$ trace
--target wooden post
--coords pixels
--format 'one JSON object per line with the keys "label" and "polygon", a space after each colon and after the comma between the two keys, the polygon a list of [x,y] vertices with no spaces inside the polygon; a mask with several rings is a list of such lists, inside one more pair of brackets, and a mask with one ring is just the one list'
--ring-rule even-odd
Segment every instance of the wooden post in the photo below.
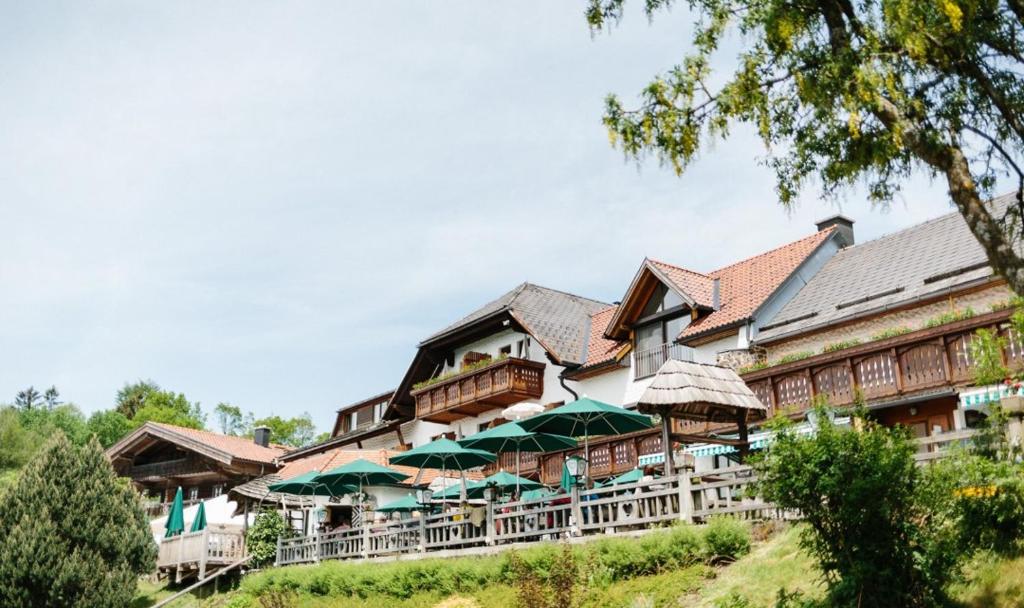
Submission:
{"label": "wooden post", "polygon": [[[664,455],[664,477],[670,477],[675,471],[672,460],[671,438],[670,435],[671,420],[668,415],[669,407],[663,407],[661,412],[662,432],[661,438]],[[637,453],[639,456],[639,449]]]}
{"label": "wooden post", "polygon": [[418,551],[422,553],[426,551],[426,545],[427,541],[426,532],[426,519],[427,513],[426,509],[429,509],[429,505],[424,505],[424,509],[420,511],[419,522],[419,540]]}
{"label": "wooden post", "polygon": [[321,555],[321,537],[319,527],[318,525],[314,532],[314,545],[313,549],[314,553],[313,555],[314,563],[319,563]]}
{"label": "wooden post", "polygon": [[277,547],[275,561],[275,566],[280,566],[282,559],[282,545],[280,534],[277,539]]}
{"label": "wooden post", "polygon": [[575,522],[575,526],[577,531],[577,535],[582,536],[582,528],[583,522],[580,495],[580,490],[578,485],[574,483],[570,489],[571,509],[572,516]]}
{"label": "wooden post", "polygon": [[739,439],[742,443],[738,447],[740,464],[745,463],[750,447],[748,439],[748,431],[746,417],[746,410],[742,408],[737,408],[737,422]]}
{"label": "wooden post", "polygon": [[183,540],[185,532],[183,532],[173,537],[177,540],[179,549],[178,552],[178,558],[175,573],[175,583],[181,583],[181,567],[183,560],[184,544]]}
{"label": "wooden post", "polygon": [[692,523],[693,519],[694,505],[692,491],[692,471],[687,464],[683,464],[678,474],[678,499],[679,511],[678,516],[680,520],[686,523]]}
{"label": "wooden post", "polygon": [[[492,545],[496,544],[496,535],[494,511],[495,505],[493,499],[487,501],[486,507],[485,542],[488,545]],[[517,498],[517,500],[521,500],[521,498]]]}
{"label": "wooden post", "polygon": [[363,516],[363,520],[362,547],[361,555],[365,558],[369,556],[369,539],[370,527],[364,512]]}
{"label": "wooden post", "polygon": [[209,549],[209,527],[203,529],[201,539],[201,551],[199,559],[199,572],[198,579],[201,580],[205,577],[208,557]]}

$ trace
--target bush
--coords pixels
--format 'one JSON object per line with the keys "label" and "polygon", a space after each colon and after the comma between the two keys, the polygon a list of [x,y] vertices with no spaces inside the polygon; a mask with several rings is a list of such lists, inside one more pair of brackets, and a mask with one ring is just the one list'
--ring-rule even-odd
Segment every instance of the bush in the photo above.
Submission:
{"label": "bush", "polygon": [[279,537],[287,535],[289,531],[287,524],[278,512],[269,508],[265,508],[258,513],[254,519],[253,525],[249,528],[246,538],[246,546],[251,557],[249,563],[250,567],[259,568],[273,564],[276,559],[277,543]]}
{"label": "bush", "polygon": [[716,563],[724,561],[733,561],[749,552],[751,544],[751,534],[749,525],[744,522],[729,517],[717,517],[710,520],[704,532],[704,555],[709,562]]}
{"label": "bush", "polygon": [[100,445],[94,440],[81,447],[72,446],[62,433],[57,433],[29,463],[0,504],[0,606],[7,608],[85,607],[123,607],[131,604],[139,575],[150,572],[155,566],[156,547],[137,495],[127,482],[117,478]]}
{"label": "bush", "polygon": [[791,426],[782,420],[772,423],[778,432],[772,446],[757,466],[765,499],[785,509],[799,510],[808,525],[801,544],[817,559],[825,576],[831,602],[838,606],[885,607],[934,605],[942,602],[942,588],[958,558],[949,548],[929,527],[927,512],[918,501],[919,472],[913,460],[915,449],[905,429],[882,427],[866,419],[862,410],[855,413],[862,431],[834,427],[824,408],[820,407],[815,435],[803,436],[792,433]]}

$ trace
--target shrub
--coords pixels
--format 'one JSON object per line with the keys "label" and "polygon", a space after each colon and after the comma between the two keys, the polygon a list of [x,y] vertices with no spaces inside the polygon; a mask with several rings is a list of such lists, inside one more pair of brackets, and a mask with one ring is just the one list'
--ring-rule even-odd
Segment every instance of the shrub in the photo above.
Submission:
{"label": "shrub", "polygon": [[863,411],[854,412],[862,431],[834,427],[823,407],[818,407],[816,432],[810,436],[796,435],[787,421],[775,421],[776,437],[765,457],[757,463],[764,498],[782,508],[799,510],[807,523],[801,544],[817,559],[824,574],[832,603],[840,606],[885,607],[934,605],[942,601],[942,587],[957,559],[956,553],[935,550],[942,543],[931,534],[925,511],[918,502],[919,473],[913,458],[915,449],[905,429],[882,427],[866,419]]}
{"label": "shrub", "polygon": [[822,353],[828,353],[837,351],[856,346],[862,343],[860,339],[851,339],[827,344],[822,348]]}
{"label": "shrub", "polygon": [[139,575],[150,572],[155,566],[156,547],[147,521],[135,492],[126,481],[117,478],[100,445],[94,440],[81,447],[72,446],[62,433],[58,432],[27,465],[0,505],[0,606],[7,608],[86,607],[125,607],[131,604]]}
{"label": "shrub", "polygon": [[741,521],[727,517],[715,517],[710,520],[704,532],[704,555],[709,562],[716,563],[727,561],[733,561],[749,552],[751,544],[751,534],[749,525]]}
{"label": "shrub", "polygon": [[764,369],[770,366],[766,360],[762,360],[746,366],[741,367],[737,372],[741,375]]}
{"label": "shrub", "polygon": [[779,365],[793,362],[805,359],[815,355],[814,351],[802,351],[800,352],[790,353],[778,359],[775,363],[775,365]]}
{"label": "shrub", "polygon": [[247,532],[246,541],[246,546],[251,557],[249,563],[250,567],[259,568],[273,564],[276,559],[278,537],[288,535],[289,531],[286,521],[274,510],[266,507],[257,514],[252,525]]}
{"label": "shrub", "polygon": [[923,328],[930,328],[962,320],[971,318],[975,316],[975,311],[970,307],[958,311],[954,310],[936,316],[926,321]]}
{"label": "shrub", "polygon": [[1002,353],[1007,341],[989,329],[978,329],[970,343],[970,351],[972,360],[974,364],[974,380],[976,384],[983,385],[1001,382],[1009,375],[1009,371],[1003,363]]}
{"label": "shrub", "polygon": [[871,339],[873,341],[881,340],[900,336],[912,332],[912,328],[904,326],[899,326],[895,327],[887,328],[872,334]]}

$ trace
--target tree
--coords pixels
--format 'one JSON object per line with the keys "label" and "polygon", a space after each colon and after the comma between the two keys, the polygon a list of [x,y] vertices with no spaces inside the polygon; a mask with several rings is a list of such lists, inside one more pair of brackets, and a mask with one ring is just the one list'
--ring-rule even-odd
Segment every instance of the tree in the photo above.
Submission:
{"label": "tree", "polygon": [[12,608],[40,608],[74,606],[89,608],[129,606],[134,595],[138,576],[155,568],[156,547],[139,499],[128,483],[117,478],[98,443],[94,441],[83,447],[74,447],[58,432],[29,464],[0,503],[0,589],[0,605]]}
{"label": "tree", "polygon": [[15,401],[15,405],[23,409],[31,409],[37,405],[40,400],[40,393],[34,389],[35,388],[31,386],[16,395]]}
{"label": "tree", "polygon": [[[31,408],[21,410],[19,414],[22,425],[36,433],[39,437],[48,438],[59,429],[74,445],[83,445],[89,439],[89,434],[84,416],[74,404],[67,403],[53,408]],[[38,442],[35,447],[40,447],[42,442]]]}
{"label": "tree", "polygon": [[119,411],[114,409],[94,412],[87,421],[88,432],[97,439],[104,448],[108,448],[130,432],[133,427],[132,422]]}
{"label": "tree", "polygon": [[23,425],[18,410],[10,406],[0,407],[0,470],[7,469],[16,469],[25,465],[32,456],[43,439],[40,435]]}
{"label": "tree", "polygon": [[830,605],[870,608],[942,605],[944,585],[948,582],[963,555],[951,541],[953,535],[950,528],[930,521],[931,507],[926,499],[936,495],[922,492],[921,474],[914,461],[915,446],[904,428],[887,428],[865,419],[863,411],[854,412],[861,431],[836,427],[823,407],[817,407],[818,421],[813,436],[795,434],[788,419],[772,421],[777,434],[763,460],[756,464],[764,499],[782,508],[799,512],[807,525],[801,543],[819,563],[829,589]]}
{"label": "tree", "polygon": [[300,416],[285,419],[275,415],[253,421],[253,427],[265,426],[271,430],[271,440],[277,443],[294,447],[299,447],[311,444],[316,434],[316,430],[309,413],[304,413]]}
{"label": "tree", "polygon": [[116,409],[127,418],[133,418],[138,410],[142,408],[146,403],[147,398],[152,394],[160,391],[160,387],[156,383],[151,380],[144,381],[140,380],[134,383],[127,383],[118,391],[116,405]]}
{"label": "tree", "polygon": [[47,407],[51,409],[56,407],[62,403],[59,399],[59,390],[53,385],[45,391],[43,395],[43,399]]}
{"label": "tree", "polygon": [[252,425],[252,414],[244,415],[240,408],[227,403],[221,402],[213,409],[222,433],[229,435],[240,435],[249,433]]}
{"label": "tree", "polygon": [[273,564],[276,558],[277,539],[282,536],[288,536],[290,531],[286,521],[277,511],[271,508],[263,508],[255,517],[252,525],[247,532],[246,541],[246,547],[250,556],[249,566],[257,568]]}
{"label": "tree", "polygon": [[175,393],[171,391],[155,391],[147,393],[144,403],[134,414],[130,419],[136,428],[149,421],[166,423],[184,427],[202,429],[205,425],[205,417],[198,402],[190,403],[182,393]]}
{"label": "tree", "polygon": [[[861,0],[809,0],[801,3],[776,0],[703,0],[688,3],[701,19],[692,37],[692,50],[680,65],[652,81],[641,93],[639,107],[630,110],[614,95],[607,99],[604,121],[614,144],[637,161],[650,152],[680,174],[696,157],[706,136],[726,138],[733,122],[754,125],[768,150],[767,164],[775,170],[779,200],[788,206],[811,178],[818,180],[828,197],[858,181],[866,181],[872,201],[889,203],[905,178],[918,168],[944,180],[952,200],[993,265],[1017,293],[1024,293],[1024,258],[1014,247],[1021,237],[1024,214],[1024,193],[1004,213],[984,204],[1000,176],[1009,174],[1024,188],[1020,159],[1024,136],[1024,1],[1020,0]],[[713,73],[711,59],[733,28],[741,32],[745,45],[730,75]],[[625,0],[588,0],[587,19],[593,30],[601,29],[620,19]],[[672,4],[672,0],[645,0],[648,16]]]}

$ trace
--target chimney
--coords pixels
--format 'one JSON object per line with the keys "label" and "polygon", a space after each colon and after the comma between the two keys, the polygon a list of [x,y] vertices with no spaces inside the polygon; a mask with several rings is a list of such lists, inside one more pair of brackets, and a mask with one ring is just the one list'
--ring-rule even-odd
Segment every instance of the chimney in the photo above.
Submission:
{"label": "chimney", "polygon": [[715,277],[713,280],[712,305],[713,309],[717,311],[720,309],[720,278]]}
{"label": "chimney", "polygon": [[270,428],[263,426],[254,428],[253,433],[253,437],[254,443],[263,447],[268,447],[270,438]]}
{"label": "chimney", "polygon": [[816,227],[819,232],[835,226],[840,239],[840,245],[845,248],[854,245],[854,220],[840,214],[837,214],[816,222]]}

